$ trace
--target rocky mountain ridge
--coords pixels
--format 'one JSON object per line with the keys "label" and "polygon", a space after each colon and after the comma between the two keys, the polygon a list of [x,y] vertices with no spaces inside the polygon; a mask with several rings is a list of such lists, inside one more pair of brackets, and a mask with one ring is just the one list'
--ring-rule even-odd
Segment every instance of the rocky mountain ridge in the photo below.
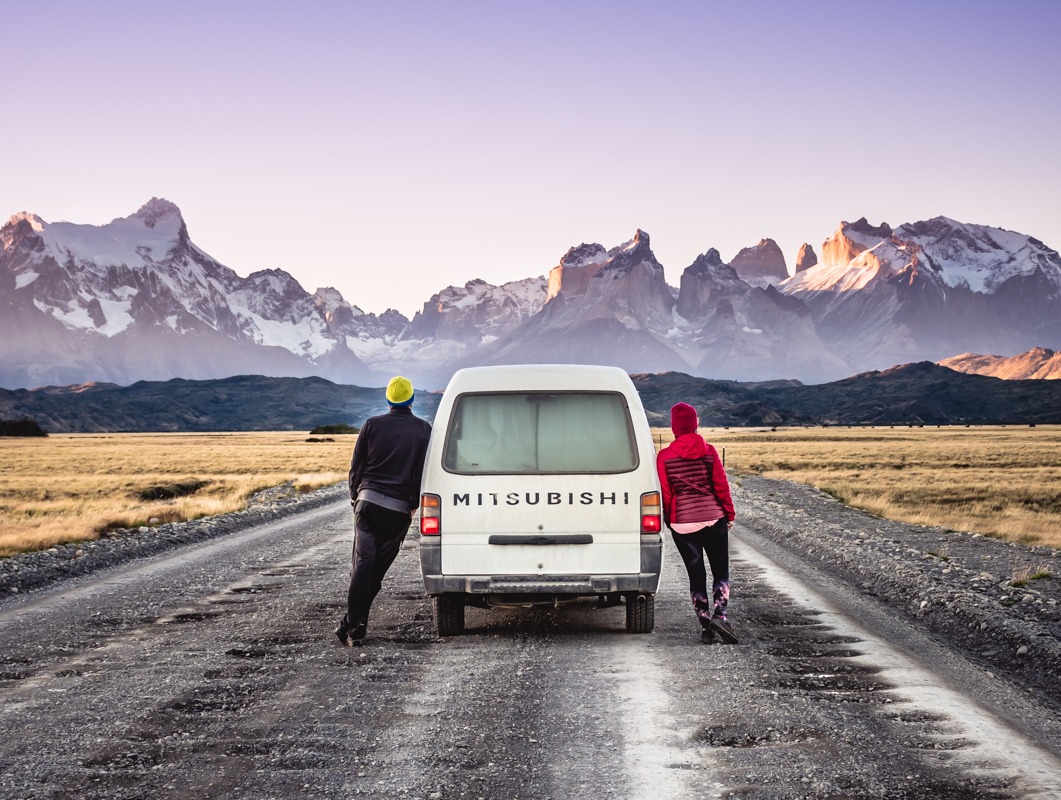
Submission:
{"label": "rocky mountain ridge", "polygon": [[1061,379],[1061,353],[1045,348],[1033,348],[1029,351],[1010,357],[966,353],[939,361],[940,365],[960,372],[990,376],[1011,380],[1036,379]]}
{"label": "rocky mountain ridge", "polygon": [[592,242],[572,247],[547,274],[494,286],[480,279],[439,290],[410,320],[398,312],[366,313],[331,287],[308,292],[284,269],[260,270],[243,279],[194,245],[178,207],[155,197],[134,214],[102,226],[46,222],[29,213],[16,214],[0,231],[0,386],[18,387],[181,378],[210,379],[250,373],[296,377],[318,376],[346,383],[377,385],[398,371],[422,385],[441,388],[455,369],[473,364],[551,362],[614,364],[632,372],[682,372],[715,379],[752,381],[787,377],[814,384],[917,360],[937,361],[963,352],[1017,352],[1034,347],[1061,348],[1061,257],[1037,239],[1021,234],[939,218],[898,227],[846,221],[820,248],[802,247],[790,278],[780,248],[769,238],[741,251],[728,265],[714,248],[696,258],[671,286],[644,230],[611,249]]}

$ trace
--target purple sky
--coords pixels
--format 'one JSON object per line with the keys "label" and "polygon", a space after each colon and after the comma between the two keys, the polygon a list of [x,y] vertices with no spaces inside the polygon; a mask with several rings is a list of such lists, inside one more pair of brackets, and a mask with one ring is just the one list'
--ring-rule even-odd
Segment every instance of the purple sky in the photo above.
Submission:
{"label": "purple sky", "polygon": [[612,248],[644,228],[672,286],[696,256],[715,246],[725,260],[767,236],[778,241],[791,268],[801,242],[819,246],[844,219],[899,224],[937,216],[1017,230],[1061,249],[1061,4],[1053,0],[993,2],[714,2],[330,2],[3,2],[6,29],[0,62],[5,81],[0,219],[28,210],[47,220],[99,224],[131,214],[153,195],[180,205],[194,242],[241,275],[276,266],[293,274],[308,290],[331,284],[365,311],[414,313],[435,291],[479,277],[497,283],[545,274],[570,246],[593,241]]}

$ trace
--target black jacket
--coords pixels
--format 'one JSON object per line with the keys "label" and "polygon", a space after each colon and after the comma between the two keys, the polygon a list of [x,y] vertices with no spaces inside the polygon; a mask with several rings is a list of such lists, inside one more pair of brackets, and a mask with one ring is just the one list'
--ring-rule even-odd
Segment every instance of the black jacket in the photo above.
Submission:
{"label": "black jacket", "polygon": [[386,414],[369,418],[362,426],[354,447],[348,480],[351,502],[356,502],[359,490],[368,489],[408,503],[410,510],[418,507],[421,480],[431,427],[428,422],[414,415],[409,407],[392,407]]}

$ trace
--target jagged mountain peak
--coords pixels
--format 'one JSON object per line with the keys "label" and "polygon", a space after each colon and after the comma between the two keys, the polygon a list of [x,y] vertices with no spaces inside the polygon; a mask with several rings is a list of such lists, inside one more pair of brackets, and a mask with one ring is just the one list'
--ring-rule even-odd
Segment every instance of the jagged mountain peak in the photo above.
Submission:
{"label": "jagged mountain peak", "polygon": [[867,217],[862,217],[854,222],[842,222],[840,230],[846,232],[852,232],[882,238],[888,238],[893,234],[893,230],[889,224],[883,221],[879,226],[874,226],[868,222]]}
{"label": "jagged mountain peak", "polygon": [[726,266],[721,257],[719,251],[715,248],[710,248],[708,251],[697,257],[687,270],[691,270],[695,273],[701,273],[706,271],[710,271],[715,268]]}
{"label": "jagged mountain peak", "polygon": [[597,243],[583,243],[578,246],[572,247],[561,257],[559,267],[577,267],[584,266],[590,263],[602,261],[607,257],[607,249]]}
{"label": "jagged mountain peak", "polygon": [[797,273],[802,272],[815,266],[818,262],[817,256],[812,246],[808,243],[803,243],[797,255],[795,268]]}
{"label": "jagged mountain peak", "polygon": [[730,263],[740,278],[752,285],[763,287],[780,283],[789,277],[784,255],[775,241],[769,238],[764,238],[756,245],[741,249]]}
{"label": "jagged mountain peak", "polygon": [[26,223],[33,230],[37,232],[43,232],[45,225],[44,221],[37,215],[29,212],[23,211],[12,215],[4,226],[4,228],[17,226],[20,223]]}
{"label": "jagged mountain peak", "polygon": [[364,316],[364,311],[355,305],[351,305],[347,302],[339,291],[333,287],[319,287],[313,295],[313,300],[317,308],[321,309],[325,313],[333,313],[344,307],[349,309],[353,317]]}
{"label": "jagged mountain peak", "polygon": [[183,226],[184,221],[179,206],[163,198],[153,197],[139,208],[133,217],[142,220],[147,228],[154,228],[159,220],[169,215],[175,215]]}
{"label": "jagged mountain peak", "polygon": [[640,264],[644,264],[654,269],[662,271],[663,267],[659,264],[651,250],[649,234],[641,229],[637,229],[632,239],[609,250],[608,255],[609,262],[603,269],[610,271],[623,271]]}

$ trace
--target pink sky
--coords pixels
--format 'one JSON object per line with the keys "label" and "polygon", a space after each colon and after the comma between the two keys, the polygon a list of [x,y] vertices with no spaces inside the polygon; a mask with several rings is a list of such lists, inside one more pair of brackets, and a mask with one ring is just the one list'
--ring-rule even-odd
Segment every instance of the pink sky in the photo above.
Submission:
{"label": "pink sky", "polygon": [[310,290],[330,284],[367,312],[396,308],[409,316],[442,287],[481,277],[495,284],[546,273],[572,245],[595,241],[611,248],[644,228],[672,286],[696,256],[715,246],[726,260],[767,236],[778,241],[791,267],[801,243],[821,244],[844,219],[898,224],[938,216],[1025,232],[1061,249],[1061,91],[1061,4],[1053,2],[660,2],[421,3],[129,2],[5,3],[5,40],[0,56],[5,85],[0,219],[27,210],[47,220],[100,224],[132,213],[153,195],[180,205],[195,243],[243,276],[261,268],[284,268]]}

